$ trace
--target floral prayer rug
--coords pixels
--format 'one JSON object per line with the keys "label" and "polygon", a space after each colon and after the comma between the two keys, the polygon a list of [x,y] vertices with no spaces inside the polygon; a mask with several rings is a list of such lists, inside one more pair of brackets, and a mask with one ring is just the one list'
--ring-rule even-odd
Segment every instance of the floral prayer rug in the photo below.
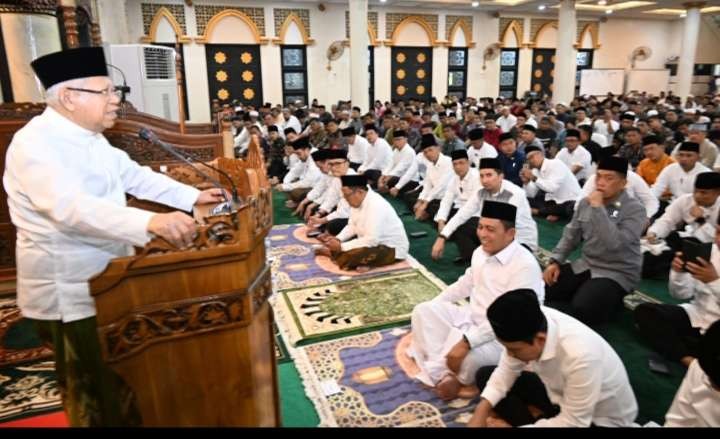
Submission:
{"label": "floral prayer rug", "polygon": [[317,407],[325,408],[332,417],[326,424],[341,427],[462,427],[469,421],[479,398],[477,389],[473,386],[462,388],[459,398],[448,402],[442,400],[429,388],[413,378],[419,372],[419,368],[406,352],[410,344],[410,330],[406,327],[383,330],[312,345],[300,349],[307,359],[309,369],[299,368],[310,397]]}
{"label": "floral prayer rug", "polygon": [[444,283],[424,270],[402,271],[375,277],[357,279],[284,291],[280,292],[275,309],[277,319],[283,319],[290,335],[290,343],[308,342],[327,337],[409,321],[414,306],[437,296],[445,287]]}
{"label": "floral prayer rug", "polygon": [[307,229],[303,224],[274,225],[268,236],[270,243],[269,257],[273,274],[275,290],[281,290],[324,284],[357,277],[370,277],[383,273],[411,269],[411,258],[388,266],[375,268],[366,273],[342,270],[328,257],[315,255],[313,246],[320,244],[318,240],[306,237]]}
{"label": "floral prayer rug", "polygon": [[0,300],[0,368],[21,363],[52,358],[53,354],[52,350],[44,346],[37,335],[29,320],[23,318],[18,307],[14,299],[9,298]]}

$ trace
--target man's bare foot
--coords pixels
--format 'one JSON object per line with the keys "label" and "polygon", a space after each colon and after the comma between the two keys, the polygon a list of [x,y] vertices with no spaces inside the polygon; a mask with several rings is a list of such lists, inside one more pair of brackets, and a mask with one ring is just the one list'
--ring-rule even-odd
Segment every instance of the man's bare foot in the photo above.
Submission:
{"label": "man's bare foot", "polygon": [[359,266],[358,266],[354,269],[359,273],[366,273],[370,271],[371,269],[371,267],[369,266],[361,265]]}
{"label": "man's bare foot", "polygon": [[535,208],[531,208],[531,213],[533,216],[537,216],[539,213],[539,209]]}
{"label": "man's bare foot", "polygon": [[558,216],[552,215],[548,215],[546,218],[547,221],[552,223],[553,222],[557,222],[560,218]]}
{"label": "man's bare foot", "polygon": [[435,391],[442,400],[449,401],[455,399],[458,395],[461,385],[460,383],[454,375],[446,375],[437,383],[435,387]]}

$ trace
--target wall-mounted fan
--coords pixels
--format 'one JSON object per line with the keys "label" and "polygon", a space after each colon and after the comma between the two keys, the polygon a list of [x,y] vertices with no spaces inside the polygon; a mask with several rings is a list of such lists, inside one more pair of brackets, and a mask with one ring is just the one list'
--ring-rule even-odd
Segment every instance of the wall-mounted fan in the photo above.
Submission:
{"label": "wall-mounted fan", "polygon": [[501,43],[495,43],[490,45],[484,50],[483,55],[483,70],[486,70],[486,61],[491,61],[495,59],[499,56],[501,49]]}
{"label": "wall-mounted fan", "polygon": [[652,51],[650,47],[644,46],[640,46],[633,50],[631,57],[631,68],[635,68],[636,61],[643,61],[648,59],[652,55]]}
{"label": "wall-mounted fan", "polygon": [[341,57],[344,51],[345,46],[342,41],[334,41],[328,48],[326,54],[327,60],[328,58],[327,70],[331,70],[331,61],[335,61]]}

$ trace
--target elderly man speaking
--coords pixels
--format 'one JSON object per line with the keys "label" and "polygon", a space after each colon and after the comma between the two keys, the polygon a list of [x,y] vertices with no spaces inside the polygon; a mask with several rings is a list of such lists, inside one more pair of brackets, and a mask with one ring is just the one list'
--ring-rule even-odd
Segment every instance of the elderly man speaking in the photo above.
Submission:
{"label": "elderly man speaking", "polygon": [[42,338],[52,345],[55,353],[57,374],[65,409],[72,426],[132,425],[140,422],[130,391],[120,378],[103,365],[96,331],[95,304],[89,293],[88,279],[104,269],[110,259],[132,254],[132,246],[144,246],[154,234],[181,248],[190,245],[196,232],[193,218],[182,212],[160,214],[126,206],[126,194],[169,205],[188,212],[197,204],[220,202],[223,198],[222,189],[211,189],[201,192],[137,164],[124,152],[111,146],[101,133],[115,124],[120,99],[109,78],[102,48],[80,48],[50,54],[34,60],[31,65],[46,90],[47,108],[16,133],[7,151],[3,181],[13,224],[17,229],[17,300],[23,316],[34,321]]}

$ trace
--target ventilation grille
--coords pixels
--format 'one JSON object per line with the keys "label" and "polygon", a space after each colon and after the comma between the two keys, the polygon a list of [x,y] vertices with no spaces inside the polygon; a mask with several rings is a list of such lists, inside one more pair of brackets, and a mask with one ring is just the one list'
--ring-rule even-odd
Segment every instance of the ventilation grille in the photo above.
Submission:
{"label": "ventilation grille", "polygon": [[165,80],[174,78],[174,50],[165,48],[153,47],[143,47],[146,79],[160,79]]}

